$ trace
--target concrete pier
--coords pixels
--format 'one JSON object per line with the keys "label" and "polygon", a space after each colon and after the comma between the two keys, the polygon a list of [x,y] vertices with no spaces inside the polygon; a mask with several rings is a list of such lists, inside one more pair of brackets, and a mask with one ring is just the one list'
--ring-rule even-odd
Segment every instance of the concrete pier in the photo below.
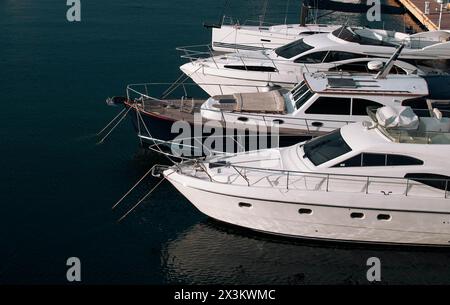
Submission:
{"label": "concrete pier", "polygon": [[[440,9],[441,5],[435,0],[398,0],[419,22],[429,30],[435,30],[439,29]],[[441,30],[450,30],[450,4],[444,4],[442,12],[441,25]],[[426,14],[425,10],[426,2],[429,2],[430,7],[429,14]]]}

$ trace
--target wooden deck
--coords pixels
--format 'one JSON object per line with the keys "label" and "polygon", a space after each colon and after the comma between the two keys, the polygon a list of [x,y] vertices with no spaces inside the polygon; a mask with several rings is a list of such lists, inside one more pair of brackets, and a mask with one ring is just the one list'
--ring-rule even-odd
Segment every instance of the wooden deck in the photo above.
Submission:
{"label": "wooden deck", "polygon": [[[429,30],[438,30],[439,28],[440,8],[440,4],[435,1],[437,0],[398,0],[419,22]],[[441,30],[450,30],[450,4],[444,5],[441,22]],[[425,2],[430,2],[430,13],[425,15]]]}
{"label": "wooden deck", "polygon": [[143,107],[140,104],[139,108],[145,112],[158,116],[166,117],[173,121],[186,121],[190,123],[194,123],[194,114],[200,112],[201,105],[206,101],[204,100],[167,100],[159,102],[154,100],[144,100]]}

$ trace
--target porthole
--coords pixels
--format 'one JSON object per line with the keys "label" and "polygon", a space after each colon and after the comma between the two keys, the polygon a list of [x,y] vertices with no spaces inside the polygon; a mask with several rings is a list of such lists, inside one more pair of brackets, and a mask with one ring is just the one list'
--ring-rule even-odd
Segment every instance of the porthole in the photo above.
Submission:
{"label": "porthole", "polygon": [[362,219],[364,218],[364,214],[362,213],[356,212],[354,212],[350,214],[350,217],[354,219]]}
{"label": "porthole", "polygon": [[284,121],[280,119],[275,119],[274,118],[273,123],[281,125],[282,124],[284,124]]}
{"label": "porthole", "polygon": [[391,216],[387,214],[379,214],[377,217],[378,220],[387,221],[391,220]]}
{"label": "porthole", "polygon": [[310,209],[302,208],[298,210],[299,214],[303,214],[310,215],[314,212]]}
{"label": "porthole", "polygon": [[243,202],[239,202],[239,207],[244,208],[251,208],[252,206],[251,204]]}
{"label": "porthole", "polygon": [[238,117],[237,120],[243,122],[247,122],[249,119],[246,117]]}

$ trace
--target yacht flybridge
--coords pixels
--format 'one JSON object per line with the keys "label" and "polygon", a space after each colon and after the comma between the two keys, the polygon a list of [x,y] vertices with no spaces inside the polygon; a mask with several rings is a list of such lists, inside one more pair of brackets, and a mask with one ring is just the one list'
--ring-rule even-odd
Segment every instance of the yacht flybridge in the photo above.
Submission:
{"label": "yacht flybridge", "polygon": [[[388,59],[399,45],[405,46],[391,73],[407,74],[437,71],[450,71],[450,31],[432,31],[409,35],[397,32],[343,26],[330,33],[312,35],[298,40],[273,50],[239,52],[230,54],[212,56],[208,58],[195,58],[195,56],[185,55],[190,61],[179,68],[195,82],[200,84],[219,83],[223,85],[220,92],[216,87],[199,86],[211,95],[255,92],[253,87],[266,85],[275,86],[292,87],[301,81],[301,77],[305,72],[328,71],[337,71],[375,73]],[[232,87],[236,83],[242,84],[240,88]],[[378,65],[372,64],[378,61]]]}
{"label": "yacht flybridge", "polygon": [[433,117],[418,117],[409,107],[397,106],[371,110],[371,120],[351,124],[329,134],[287,148],[263,150],[229,155],[215,155],[205,159],[185,160],[163,171],[163,175],[199,210],[210,217],[231,224],[273,234],[304,238],[354,242],[431,246],[450,246],[450,202],[449,191],[450,169],[450,118],[444,118],[439,110],[433,108]]}

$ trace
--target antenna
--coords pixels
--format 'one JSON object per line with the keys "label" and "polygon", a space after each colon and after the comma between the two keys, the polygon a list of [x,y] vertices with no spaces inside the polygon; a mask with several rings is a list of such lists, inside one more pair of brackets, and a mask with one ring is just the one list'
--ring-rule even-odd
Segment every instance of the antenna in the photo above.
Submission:
{"label": "antenna", "polygon": [[402,51],[405,46],[406,45],[402,44],[398,46],[395,52],[392,56],[388,61],[381,71],[375,76],[375,79],[385,79],[390,72],[396,61],[400,55]]}

